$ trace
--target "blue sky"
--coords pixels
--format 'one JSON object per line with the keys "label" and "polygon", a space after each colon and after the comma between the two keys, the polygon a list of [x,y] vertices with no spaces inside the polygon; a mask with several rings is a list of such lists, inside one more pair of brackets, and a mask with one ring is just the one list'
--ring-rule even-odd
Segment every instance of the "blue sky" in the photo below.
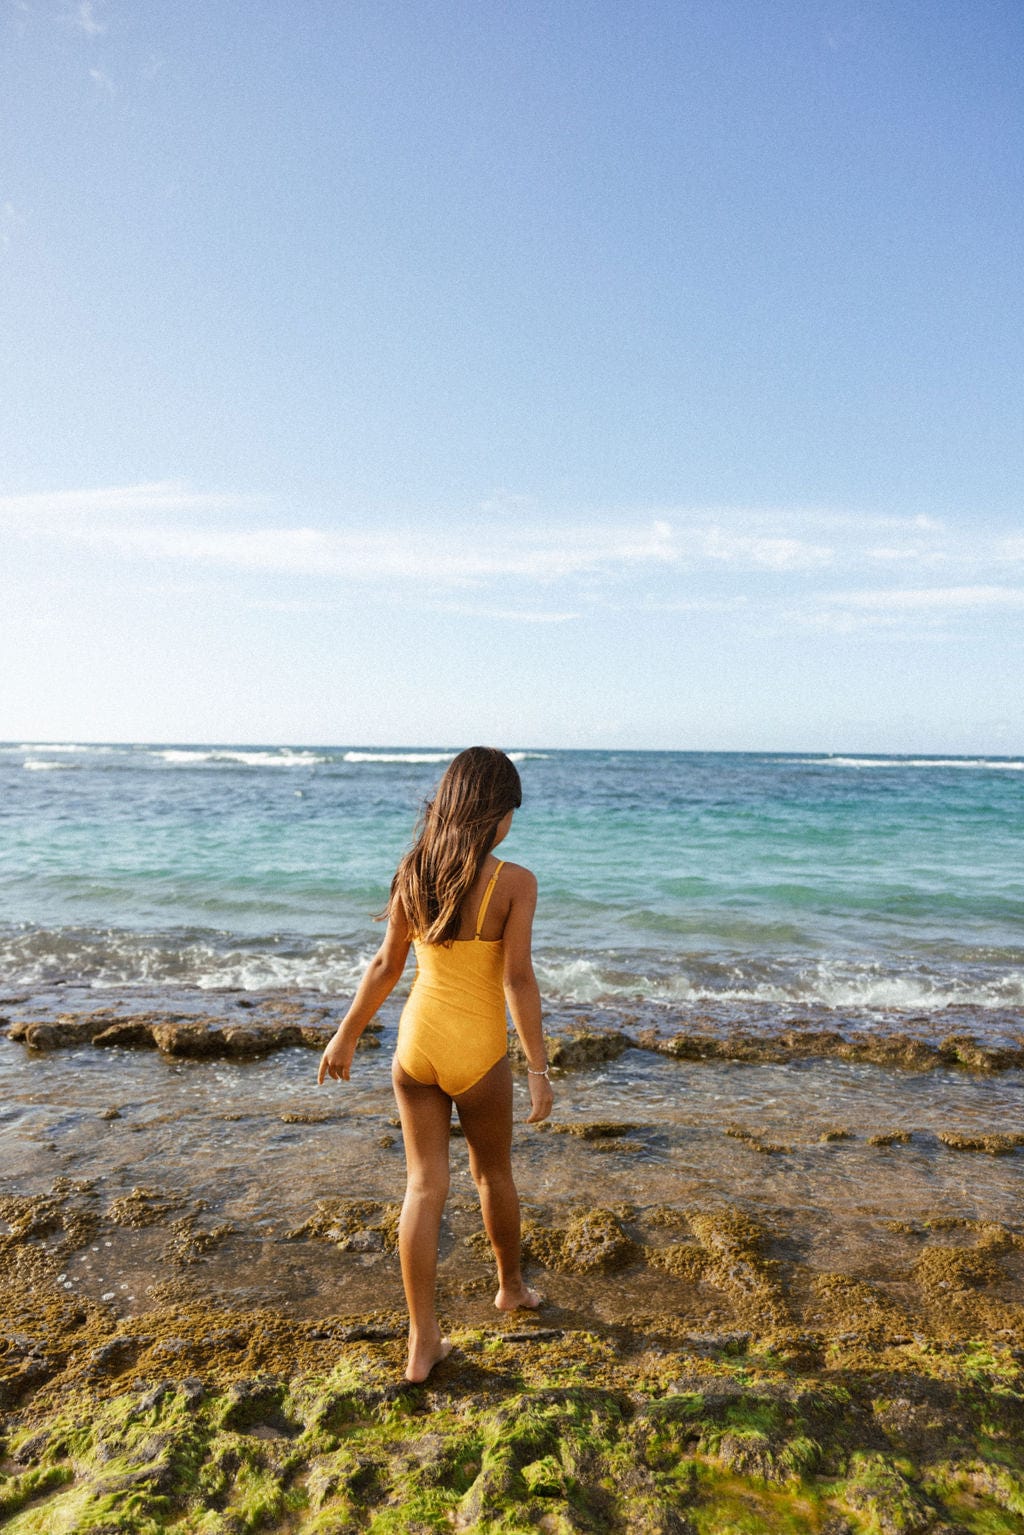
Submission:
{"label": "blue sky", "polygon": [[0,187],[0,551],[0,737],[711,748],[1006,752],[1024,751],[1023,343],[1024,11],[1010,3],[533,3],[154,3],[0,0],[6,150]]}

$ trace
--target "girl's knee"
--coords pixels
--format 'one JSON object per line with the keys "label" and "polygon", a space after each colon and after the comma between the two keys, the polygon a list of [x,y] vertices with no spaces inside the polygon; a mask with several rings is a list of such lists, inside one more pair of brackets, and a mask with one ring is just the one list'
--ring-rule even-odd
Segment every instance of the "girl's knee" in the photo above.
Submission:
{"label": "girl's knee", "polygon": [[516,1190],[511,1165],[510,1163],[504,1166],[477,1168],[473,1169],[472,1175],[478,1191],[503,1192],[509,1189]]}
{"label": "girl's knee", "polygon": [[436,1176],[411,1175],[407,1180],[406,1199],[425,1205],[436,1204],[443,1206],[448,1195],[450,1179],[447,1173]]}

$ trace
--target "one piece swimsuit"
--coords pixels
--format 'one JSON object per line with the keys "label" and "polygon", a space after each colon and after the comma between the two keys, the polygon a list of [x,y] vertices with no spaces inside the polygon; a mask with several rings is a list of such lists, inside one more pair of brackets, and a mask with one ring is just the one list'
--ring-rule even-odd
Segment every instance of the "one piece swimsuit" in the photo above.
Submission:
{"label": "one piece swimsuit", "polygon": [[400,1019],[396,1057],[403,1071],[420,1083],[438,1086],[452,1098],[469,1091],[507,1052],[507,1028],[503,978],[503,939],[483,940],[480,935],[487,910],[503,862],[499,862],[480,903],[473,940],[455,940],[449,946],[413,941],[418,970]]}

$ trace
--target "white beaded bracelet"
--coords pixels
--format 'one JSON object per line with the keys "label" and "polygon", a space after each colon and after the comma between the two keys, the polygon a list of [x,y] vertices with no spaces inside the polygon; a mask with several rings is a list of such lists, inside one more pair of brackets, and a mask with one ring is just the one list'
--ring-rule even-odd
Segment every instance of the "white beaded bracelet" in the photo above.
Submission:
{"label": "white beaded bracelet", "polygon": [[547,1077],[549,1073],[549,1066],[545,1066],[544,1070],[537,1071],[527,1066],[528,1074]]}

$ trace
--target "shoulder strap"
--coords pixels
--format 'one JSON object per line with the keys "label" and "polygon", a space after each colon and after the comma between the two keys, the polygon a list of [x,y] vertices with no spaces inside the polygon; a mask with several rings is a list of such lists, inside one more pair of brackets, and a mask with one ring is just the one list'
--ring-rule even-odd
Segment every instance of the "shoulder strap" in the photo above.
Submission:
{"label": "shoulder strap", "polygon": [[478,911],[476,922],[475,938],[479,939],[490,900],[499,874],[504,865],[504,861],[499,861],[495,870],[487,886]]}

